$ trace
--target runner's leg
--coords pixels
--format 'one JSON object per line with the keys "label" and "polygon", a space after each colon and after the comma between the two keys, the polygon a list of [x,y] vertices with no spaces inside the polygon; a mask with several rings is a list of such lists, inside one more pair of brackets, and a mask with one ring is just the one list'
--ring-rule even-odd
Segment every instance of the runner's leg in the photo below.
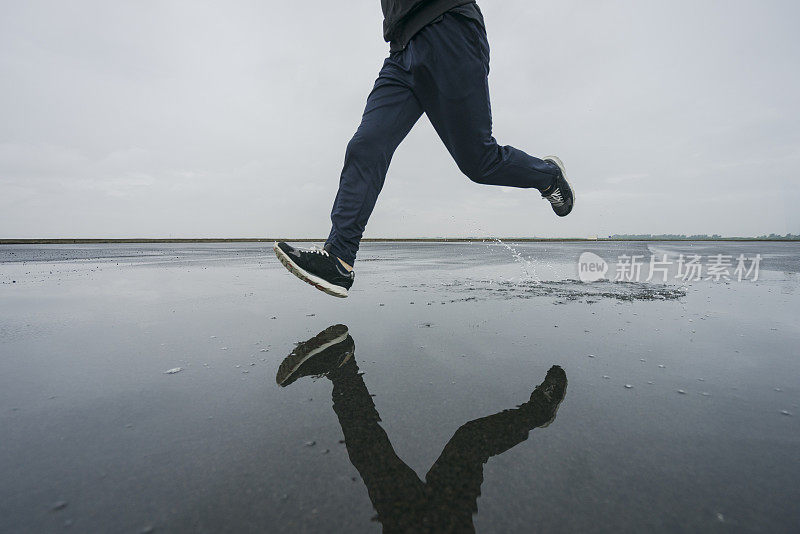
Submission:
{"label": "runner's leg", "polygon": [[462,172],[476,183],[546,190],[553,184],[559,171],[555,165],[529,155],[511,146],[499,146],[492,134],[491,108],[488,85],[489,63],[489,47],[485,31],[480,25],[470,19],[448,12],[440,22],[432,24],[422,30],[411,43],[418,64],[415,68],[415,92],[432,124]]}
{"label": "runner's leg", "polygon": [[404,66],[402,52],[387,58],[367,102],[360,126],[348,145],[338,191],[331,214],[332,228],[326,243],[331,253],[352,266],[359,247],[359,243],[383,185],[393,153],[422,114],[422,109],[411,88],[409,67]]}

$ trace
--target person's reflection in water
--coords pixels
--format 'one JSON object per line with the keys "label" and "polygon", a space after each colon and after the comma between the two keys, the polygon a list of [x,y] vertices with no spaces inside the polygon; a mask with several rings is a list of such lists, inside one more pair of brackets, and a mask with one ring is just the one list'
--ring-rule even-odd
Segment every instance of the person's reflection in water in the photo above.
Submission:
{"label": "person's reflection in water", "polygon": [[533,428],[546,426],[554,420],[558,407],[565,396],[567,383],[565,372],[558,366],[551,367],[542,383],[534,389],[529,400],[516,408],[468,422],[457,430],[427,474],[425,484],[396,454],[386,433],[379,424],[380,418],[354,358],[355,344],[345,325],[334,325],[307,341],[299,344],[280,366],[276,379],[279,385],[286,386],[303,376],[326,376],[333,384],[333,407],[343,431],[349,458],[362,477],[384,532],[474,532],[473,514],[477,512],[477,501],[483,479],[483,465],[490,457],[503,453],[526,439]]}

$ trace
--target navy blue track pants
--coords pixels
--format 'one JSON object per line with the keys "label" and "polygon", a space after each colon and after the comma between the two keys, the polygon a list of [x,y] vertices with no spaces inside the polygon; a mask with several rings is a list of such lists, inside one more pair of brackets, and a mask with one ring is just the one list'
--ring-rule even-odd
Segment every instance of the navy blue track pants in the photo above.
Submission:
{"label": "navy blue track pants", "polygon": [[427,26],[414,36],[404,50],[393,53],[386,59],[367,102],[360,126],[348,145],[338,191],[331,214],[332,228],[326,244],[332,253],[350,265],[354,263],[360,241],[381,189],[394,151],[424,112],[462,172],[476,183],[545,190],[550,186],[559,172],[556,166],[509,146],[499,146],[493,136],[488,82],[489,64],[489,47],[485,31],[476,21],[453,13],[447,14]]}

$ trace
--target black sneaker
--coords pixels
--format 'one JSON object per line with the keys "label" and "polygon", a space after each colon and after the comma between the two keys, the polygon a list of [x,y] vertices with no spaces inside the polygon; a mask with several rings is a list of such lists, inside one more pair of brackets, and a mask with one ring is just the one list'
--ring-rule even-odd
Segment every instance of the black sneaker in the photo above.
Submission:
{"label": "black sneaker", "polygon": [[560,173],[555,182],[551,188],[542,193],[542,197],[548,200],[551,204],[553,210],[559,217],[563,217],[567,215],[572,211],[575,201],[575,195],[566,177],[565,167],[559,158],[554,156],[549,156],[542,159],[548,161],[556,165],[559,169]]}
{"label": "black sneaker", "polygon": [[329,327],[307,341],[299,343],[280,365],[276,377],[277,384],[284,387],[305,376],[324,376],[330,372],[343,366],[352,360],[355,347],[354,342],[345,325],[338,324]]}
{"label": "black sneaker", "polygon": [[554,365],[549,369],[543,382],[535,388],[530,397],[529,402],[522,406],[526,409],[530,411],[541,421],[536,426],[543,428],[547,427],[552,423],[556,416],[558,409],[566,394],[567,382],[566,374],[560,366]]}
{"label": "black sneaker", "polygon": [[307,250],[297,249],[284,242],[275,242],[273,248],[278,258],[288,270],[304,281],[329,294],[337,297],[344,298],[348,296],[348,291],[353,283],[355,275],[353,271],[347,271],[338,259],[326,250],[315,248]]}

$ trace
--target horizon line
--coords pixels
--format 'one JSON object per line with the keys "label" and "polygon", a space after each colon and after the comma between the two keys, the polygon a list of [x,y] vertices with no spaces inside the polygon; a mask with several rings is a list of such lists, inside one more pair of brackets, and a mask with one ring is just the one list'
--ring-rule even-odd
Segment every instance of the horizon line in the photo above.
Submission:
{"label": "horizon line", "polygon": [[[524,237],[514,236],[490,237],[486,236],[464,237],[393,237],[363,238],[361,242],[475,242],[498,241],[529,242],[566,242],[621,241],[750,241],[754,242],[771,241],[798,242],[800,238],[777,237],[739,237],[735,236],[721,237],[694,237],[690,236],[682,237],[660,237],[656,235],[648,237]],[[287,237],[269,238],[173,238],[4,238],[0,238],[0,245],[31,244],[103,244],[126,243],[183,243],[268,242],[282,241],[291,242],[323,242],[326,238],[291,238]]]}

